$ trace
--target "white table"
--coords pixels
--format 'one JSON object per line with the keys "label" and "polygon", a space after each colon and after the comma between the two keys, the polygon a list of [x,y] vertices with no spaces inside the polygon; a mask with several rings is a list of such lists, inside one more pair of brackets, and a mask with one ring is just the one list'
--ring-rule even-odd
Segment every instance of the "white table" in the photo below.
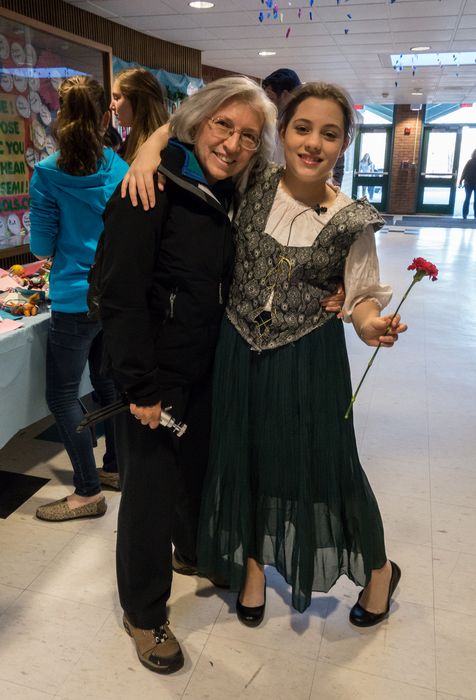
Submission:
{"label": "white table", "polygon": [[[50,414],[45,398],[46,358],[46,348],[49,312],[43,312],[34,317],[19,317],[24,327],[0,335],[0,449],[18,431]],[[82,381],[80,395],[86,395],[91,389],[86,368],[86,372]]]}

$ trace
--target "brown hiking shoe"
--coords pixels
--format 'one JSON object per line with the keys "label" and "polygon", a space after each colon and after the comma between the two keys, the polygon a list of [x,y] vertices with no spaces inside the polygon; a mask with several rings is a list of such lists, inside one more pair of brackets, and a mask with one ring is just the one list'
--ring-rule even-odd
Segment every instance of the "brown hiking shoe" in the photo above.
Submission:
{"label": "brown hiking shoe", "polygon": [[196,576],[208,578],[208,579],[215,587],[220,588],[227,589],[230,587],[227,581],[218,576],[211,577],[209,576],[203,576],[198,570],[196,565],[190,565],[185,563],[181,558],[176,549],[172,554],[172,568],[174,572],[187,576]]}
{"label": "brown hiking shoe", "polygon": [[179,644],[174,635],[170,629],[168,621],[163,625],[156,629],[143,629],[135,627],[131,624],[125,613],[122,620],[126,631],[134,640],[139,660],[148,669],[158,673],[167,674],[177,671],[184,665],[184,658]]}
{"label": "brown hiking shoe", "polygon": [[119,476],[118,472],[110,472],[106,471],[102,468],[98,468],[97,472],[99,480],[102,486],[106,486],[117,490],[121,490]]}

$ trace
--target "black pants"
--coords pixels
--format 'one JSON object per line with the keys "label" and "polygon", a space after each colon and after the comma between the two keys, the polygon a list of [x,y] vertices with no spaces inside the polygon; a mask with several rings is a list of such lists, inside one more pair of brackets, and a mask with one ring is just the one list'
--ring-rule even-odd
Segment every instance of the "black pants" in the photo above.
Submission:
{"label": "black pants", "polygon": [[187,432],[179,439],[168,429],[161,427],[155,430],[143,425],[128,412],[117,418],[117,451],[122,492],[118,522],[117,545],[117,576],[121,605],[134,626],[145,629],[156,628],[166,622],[166,606],[172,583],[171,546],[172,541],[186,563],[196,562],[196,540],[203,482],[207,466],[210,420],[211,392],[211,376],[199,384],[185,389],[181,388],[168,392],[161,403],[163,407],[172,406],[171,414],[178,420],[183,420],[188,426]]}

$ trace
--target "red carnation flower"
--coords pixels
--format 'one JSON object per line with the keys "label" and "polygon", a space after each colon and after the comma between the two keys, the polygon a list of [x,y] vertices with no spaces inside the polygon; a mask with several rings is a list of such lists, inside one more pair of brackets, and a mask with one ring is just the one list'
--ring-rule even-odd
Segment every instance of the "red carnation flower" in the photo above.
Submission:
{"label": "red carnation flower", "polygon": [[[401,300],[391,319],[390,323],[383,335],[386,335],[390,331],[392,323],[400,308],[413,286],[427,275],[432,281],[436,281],[438,276],[438,268],[432,263],[421,257],[413,259],[412,263],[408,266],[407,270],[415,270],[415,274],[411,283]],[[355,391],[352,396],[351,400],[345,414],[344,418],[348,419],[354,403],[363,382],[382,344],[379,343],[373,354],[361,379]]]}
{"label": "red carnation flower", "polygon": [[432,281],[436,281],[438,276],[438,268],[432,263],[428,261],[421,257],[417,257],[419,258],[414,258],[412,263],[408,266],[407,270],[416,270],[419,277],[418,281],[425,276],[429,276]]}

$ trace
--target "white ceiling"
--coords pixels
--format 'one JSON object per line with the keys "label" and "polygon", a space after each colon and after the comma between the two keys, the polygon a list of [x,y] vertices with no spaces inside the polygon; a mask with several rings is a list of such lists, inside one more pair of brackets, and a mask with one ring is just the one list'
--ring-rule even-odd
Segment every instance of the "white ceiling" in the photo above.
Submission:
{"label": "white ceiling", "polygon": [[[312,21],[309,16],[309,0],[275,0],[284,22],[267,19],[261,24],[258,18],[260,11],[267,11],[266,4],[258,0],[215,0],[215,6],[209,10],[195,10],[189,7],[188,0],[68,0],[72,4],[155,37],[201,50],[203,64],[261,77],[280,67],[292,67],[303,81],[319,79],[338,83],[347,88],[356,103],[394,102],[399,103],[426,102],[476,102],[476,66],[418,67],[413,77],[411,68],[398,73],[391,68],[389,55],[393,53],[406,53],[415,45],[430,45],[433,53],[471,51],[476,50],[476,0],[345,0],[315,0]],[[263,58],[258,55],[258,50],[276,50],[276,56]],[[424,91],[422,97],[412,96],[411,91],[420,88]]]}

